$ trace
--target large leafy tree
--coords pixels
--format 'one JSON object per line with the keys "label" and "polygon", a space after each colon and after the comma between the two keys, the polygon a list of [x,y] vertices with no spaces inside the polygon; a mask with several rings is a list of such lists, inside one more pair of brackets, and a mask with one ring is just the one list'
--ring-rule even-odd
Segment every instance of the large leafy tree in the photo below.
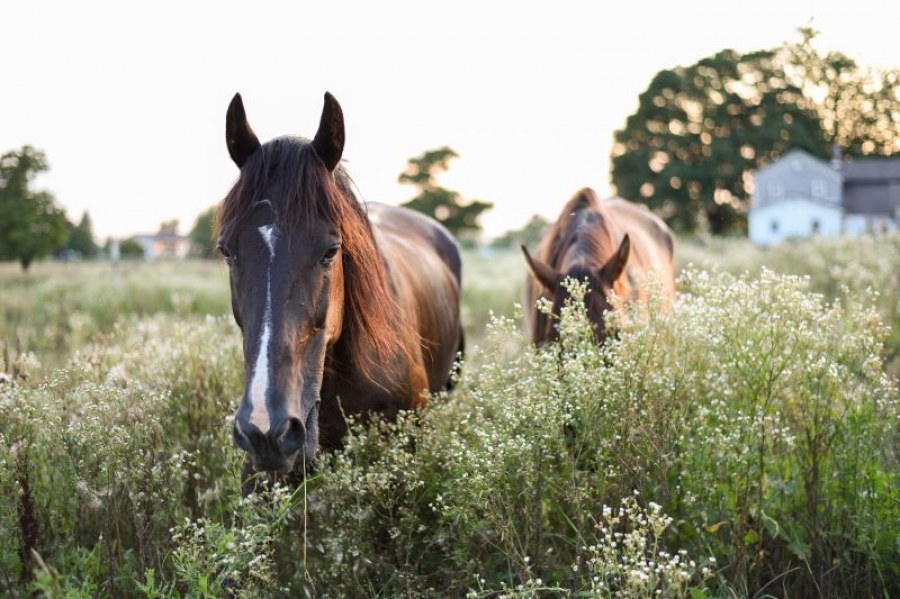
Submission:
{"label": "large leafy tree", "polygon": [[823,158],[829,156],[832,143],[840,144],[849,155],[897,152],[900,105],[896,73],[882,73],[875,77],[839,53],[821,55],[811,46],[816,32],[802,28],[802,41],[776,49],[745,54],[726,49],[693,65],[660,71],[639,98],[639,109],[627,119],[624,129],[616,132],[611,161],[612,181],[621,196],[645,202],[678,230],[690,231],[705,227],[718,234],[743,230],[752,189],[752,172],[797,146]]}
{"label": "large leafy tree", "polygon": [[397,177],[399,182],[414,185],[419,193],[410,200],[402,205],[433,217],[440,222],[457,237],[471,237],[481,230],[478,220],[483,212],[493,207],[493,203],[477,200],[465,201],[458,192],[440,187],[436,181],[436,175],[447,170],[450,160],[459,156],[453,149],[446,147],[430,150],[417,157],[409,159],[407,169]]}
{"label": "large leafy tree", "polygon": [[32,262],[61,248],[67,239],[68,222],[62,209],[56,206],[52,195],[46,191],[34,191],[29,188],[34,176],[49,169],[44,153],[26,144],[20,150],[8,152],[0,157],[0,260],[18,260],[24,271],[28,270]]}
{"label": "large leafy tree", "polygon": [[818,32],[810,27],[798,28],[801,40],[797,43],[787,44],[780,50],[789,82],[801,88],[808,103],[819,115],[824,136],[829,143],[840,146],[844,154],[852,156],[879,155],[888,156],[900,153],[900,69],[881,70],[859,66],[854,60],[839,52],[820,53],[813,46]]}

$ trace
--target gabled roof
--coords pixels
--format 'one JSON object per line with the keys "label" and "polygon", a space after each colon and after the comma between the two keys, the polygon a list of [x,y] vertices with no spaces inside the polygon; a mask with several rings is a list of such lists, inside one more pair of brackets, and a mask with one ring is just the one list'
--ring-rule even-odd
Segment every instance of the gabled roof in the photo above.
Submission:
{"label": "gabled roof", "polygon": [[842,174],[836,171],[827,162],[812,155],[800,148],[792,148],[777,160],[759,170],[756,175],[757,180],[764,179],[772,174],[779,174],[783,171],[794,173],[804,173],[808,176],[820,176],[838,184],[842,178]]}
{"label": "gabled roof", "polygon": [[[759,170],[754,177],[755,190],[753,196],[753,208],[756,209],[779,203],[787,199],[804,198],[814,203],[836,208],[840,208],[840,191],[843,177],[826,162],[799,148],[794,148],[785,153],[781,158]],[[813,197],[813,184],[816,180],[825,183],[824,195]]]}

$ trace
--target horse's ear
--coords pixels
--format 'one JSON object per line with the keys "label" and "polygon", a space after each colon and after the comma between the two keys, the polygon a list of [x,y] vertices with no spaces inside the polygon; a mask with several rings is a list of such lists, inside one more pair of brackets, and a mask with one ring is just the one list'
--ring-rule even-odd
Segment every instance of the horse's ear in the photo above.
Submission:
{"label": "horse's ear", "polygon": [[338,102],[330,93],[326,92],[324,98],[324,105],[319,127],[312,143],[315,151],[329,171],[333,171],[341,160],[345,139],[344,123],[342,110]]}
{"label": "horse's ear", "polygon": [[616,253],[604,264],[599,273],[599,278],[606,283],[610,285],[614,283],[624,271],[630,252],[630,240],[627,233],[623,239]]}
{"label": "horse's ear", "polygon": [[258,139],[248,123],[240,94],[236,93],[228,108],[226,116],[226,140],[229,153],[232,159],[239,168],[243,166],[247,159],[259,149],[261,145]]}
{"label": "horse's ear", "polygon": [[542,261],[532,258],[525,245],[522,245],[521,248],[531,271],[541,284],[550,291],[554,291],[558,287],[562,280],[562,276],[554,269],[549,265]]}

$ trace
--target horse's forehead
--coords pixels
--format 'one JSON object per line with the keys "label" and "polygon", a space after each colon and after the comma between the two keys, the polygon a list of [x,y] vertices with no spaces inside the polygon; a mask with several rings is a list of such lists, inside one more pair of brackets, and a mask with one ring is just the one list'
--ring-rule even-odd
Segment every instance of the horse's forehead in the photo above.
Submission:
{"label": "horse's forehead", "polygon": [[278,228],[273,224],[266,224],[258,228],[258,230],[268,248],[270,255],[270,260],[274,255],[276,242],[278,238]]}
{"label": "horse's forehead", "polygon": [[264,247],[268,247],[268,253],[272,255],[276,243],[280,235],[278,219],[271,202],[267,200],[259,200],[251,205],[245,214],[235,220],[224,228],[223,234],[237,243],[254,245],[259,242],[263,242]]}
{"label": "horse's forehead", "polygon": [[236,224],[236,232],[241,235],[258,235],[260,231],[263,227],[276,228],[279,222],[278,211],[274,203],[268,199],[262,199],[253,203],[243,217]]}
{"label": "horse's forehead", "polygon": [[251,208],[251,212],[259,218],[260,218],[267,222],[272,223],[277,219],[278,214],[278,210],[273,202],[268,197],[255,202]]}

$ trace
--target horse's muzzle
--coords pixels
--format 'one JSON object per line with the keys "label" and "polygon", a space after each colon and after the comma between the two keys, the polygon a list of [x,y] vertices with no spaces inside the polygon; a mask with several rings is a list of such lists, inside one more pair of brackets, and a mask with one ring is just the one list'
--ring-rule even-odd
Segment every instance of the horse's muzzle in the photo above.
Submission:
{"label": "horse's muzzle", "polygon": [[233,432],[235,443],[249,454],[256,470],[284,472],[292,469],[298,453],[303,447],[306,440],[306,427],[298,417],[290,417],[274,423],[265,434],[247,420],[243,421],[237,417]]}

